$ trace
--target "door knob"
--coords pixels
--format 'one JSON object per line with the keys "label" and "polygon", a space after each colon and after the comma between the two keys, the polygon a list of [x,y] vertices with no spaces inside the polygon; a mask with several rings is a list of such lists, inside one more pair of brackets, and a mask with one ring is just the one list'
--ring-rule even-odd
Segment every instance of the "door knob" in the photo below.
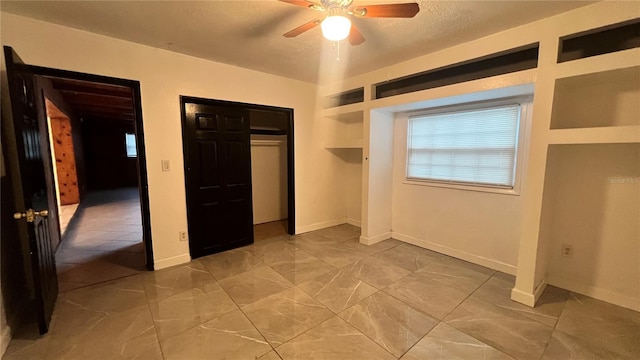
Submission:
{"label": "door knob", "polygon": [[34,211],[33,209],[29,209],[25,211],[27,212],[22,213],[18,212],[14,213],[14,219],[18,220],[24,218],[26,218],[27,222],[34,222],[36,216],[47,217],[48,215],[48,210]]}

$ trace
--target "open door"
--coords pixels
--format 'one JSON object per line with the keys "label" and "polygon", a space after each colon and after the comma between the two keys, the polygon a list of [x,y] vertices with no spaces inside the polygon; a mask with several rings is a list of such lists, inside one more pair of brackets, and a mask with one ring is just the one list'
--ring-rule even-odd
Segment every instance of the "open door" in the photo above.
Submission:
{"label": "open door", "polygon": [[[12,113],[12,122],[5,127],[5,137],[15,137],[16,152],[6,153],[9,164],[18,164],[11,167],[17,207],[14,217],[17,221],[26,223],[26,231],[21,231],[21,236],[26,236],[29,246],[35,298],[35,307],[41,335],[47,332],[58,293],[58,287],[54,251],[51,241],[47,210],[56,204],[49,204],[39,129],[34,77],[12,48],[4,46],[4,51]],[[6,131],[12,127],[14,131]]]}

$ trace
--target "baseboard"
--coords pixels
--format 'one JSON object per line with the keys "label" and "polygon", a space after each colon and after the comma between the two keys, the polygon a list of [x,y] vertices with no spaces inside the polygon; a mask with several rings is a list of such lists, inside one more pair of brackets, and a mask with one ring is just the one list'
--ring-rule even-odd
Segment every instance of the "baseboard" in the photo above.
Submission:
{"label": "baseboard", "polygon": [[337,219],[316,223],[314,224],[297,227],[296,228],[296,234],[300,234],[317,230],[346,223],[347,222],[346,218],[339,218],[341,219]]}
{"label": "baseboard", "polygon": [[514,287],[511,292],[511,298],[512,300],[523,304],[531,307],[535,307],[535,305],[547,286],[547,282],[544,278],[536,287],[533,293],[526,292],[521,290]]}
{"label": "baseboard", "polygon": [[166,268],[177,265],[188,263],[192,260],[189,254],[183,254],[173,257],[157,260],[157,258],[154,262],[154,270],[158,270]]}
{"label": "baseboard", "polygon": [[546,278],[543,278],[537,286],[534,291],[534,300],[536,304],[539,299],[546,288],[548,283],[547,284]]}
{"label": "baseboard", "polygon": [[381,234],[369,237],[361,236],[360,237],[360,243],[364,244],[365,245],[372,245],[377,243],[391,238],[392,237],[392,233],[390,232],[386,232]]}
{"label": "baseboard", "polygon": [[346,221],[346,223],[357,227],[361,227],[361,222],[360,220],[356,220],[351,218],[347,218]]}
{"label": "baseboard", "polygon": [[517,302],[534,308],[536,300],[534,293],[529,293],[518,289],[514,287],[511,292],[511,300],[512,300]]}
{"label": "baseboard", "polygon": [[603,301],[629,309],[640,312],[640,298],[634,298],[609,290],[578,283],[574,280],[570,280],[562,277],[555,277],[548,273],[548,283],[551,285]]}
{"label": "baseboard", "polygon": [[479,265],[503,272],[508,274],[515,275],[517,267],[497,260],[487,258],[455,249],[439,244],[434,243],[427,240],[420,239],[412,236],[403,234],[396,232],[392,232],[391,237],[395,239],[447,255],[457,258]]}

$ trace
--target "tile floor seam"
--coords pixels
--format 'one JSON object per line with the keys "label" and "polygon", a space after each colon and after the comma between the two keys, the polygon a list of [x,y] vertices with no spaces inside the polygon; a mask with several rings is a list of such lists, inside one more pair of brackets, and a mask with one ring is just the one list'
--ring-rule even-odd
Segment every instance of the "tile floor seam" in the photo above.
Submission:
{"label": "tile floor seam", "polygon": [[[453,327],[457,330],[479,341],[490,346],[500,352],[514,359],[519,359],[514,355],[512,355],[499,348],[496,347],[488,343],[484,340],[480,339],[464,330],[457,327],[444,321],[446,318],[472,296],[478,289],[492,278],[495,274],[495,273],[485,281],[477,288],[472,292],[461,302],[442,319],[442,322],[448,325]],[[529,319],[515,312],[505,309],[516,316],[520,318]],[[490,306],[497,306],[487,301],[480,299],[475,300],[491,305]],[[546,327],[551,328],[550,326],[541,323],[536,321],[538,323]],[[552,336],[550,334],[549,339],[545,345],[545,349]],[[532,322],[536,320],[531,319]]]}
{"label": "tile floor seam", "polygon": [[[539,359],[543,359],[546,352],[553,337],[553,335],[557,332],[555,331],[560,331],[562,330],[557,330],[557,327],[564,312],[569,297],[567,297],[564,301],[560,314],[557,319],[555,323],[549,339],[545,345],[544,349]],[[572,292],[569,292],[569,296],[571,296]]]}
{"label": "tile floor seam", "polygon": [[[230,313],[240,308],[222,286],[214,279],[216,283],[220,288],[231,300],[237,308],[214,316],[214,317],[205,321],[189,327],[176,333],[171,335],[161,341],[165,341],[172,337],[177,336],[185,332],[193,329],[207,322],[212,321]],[[147,298],[147,303],[150,310],[151,303],[154,302],[158,303],[170,297],[184,293],[191,290],[195,289],[195,287],[188,289],[178,293],[173,294],[160,300],[150,300],[146,291],[146,287],[144,287]],[[158,343],[160,344],[160,339],[155,326],[155,317],[153,316],[153,312],[151,312],[151,318],[154,323],[154,330],[156,330],[156,335],[158,339]],[[184,266],[184,264],[178,265],[172,268],[180,268]],[[161,271],[166,269],[162,269]]]}
{"label": "tile floor seam", "polygon": [[[354,327],[349,323],[337,314],[334,313],[334,315],[318,324],[308,329],[294,337],[283,343],[279,345],[276,349],[274,349],[278,354],[280,357],[284,359],[282,354],[276,350],[280,348],[286,344],[302,336],[310,331],[315,329],[319,327],[323,324],[337,317],[339,319],[343,321],[353,328],[357,332],[361,334],[374,342],[376,345],[384,350],[388,353],[388,351],[380,346],[375,341],[371,339],[365,334],[364,334],[359,330]],[[393,357],[397,359],[398,358],[394,356],[396,355],[391,354]]]}
{"label": "tile floor seam", "polygon": [[156,327],[155,321],[151,307],[149,296],[147,292],[144,276],[143,274],[141,277],[142,285],[146,300],[147,306],[155,334],[159,349],[163,359],[165,358],[163,349],[160,340],[157,328]]}
{"label": "tile floor seam", "polygon": [[151,308],[148,297],[145,290],[145,295],[147,299],[147,308],[152,324],[154,332],[160,353],[161,354],[163,359],[165,358],[163,349],[162,348],[162,344],[161,346],[159,335],[156,327],[155,320],[153,316],[153,311],[152,313]]}
{"label": "tile floor seam", "polygon": [[419,343],[433,331],[437,326],[441,324],[445,324],[446,325],[442,320],[438,320],[438,322],[422,337],[408,349],[399,357],[397,358],[400,359],[404,356]]}
{"label": "tile floor seam", "polygon": [[[496,350],[512,358],[517,359],[517,358],[494,346],[481,339],[479,339],[471,334],[468,333],[462,329],[460,329],[446,322],[445,323],[445,319],[466,301],[481,287],[486,283],[494,276],[496,272],[494,270],[494,274],[490,276],[481,284],[474,291],[470,292],[466,298],[464,299],[456,306],[450,311],[442,318],[441,322],[447,325],[451,326],[462,333],[466,334],[466,335],[471,337],[482,343],[490,346]],[[478,301],[484,301],[480,299]]]}
{"label": "tile floor seam", "polygon": [[[243,311],[242,306],[239,305],[233,297],[229,294],[225,288],[220,285],[220,287],[236,306],[237,308],[253,327],[262,337],[269,346],[270,347],[272,351],[277,351],[276,350],[271,343],[265,336],[262,332],[254,323],[248,315]],[[268,351],[258,356],[261,357],[265,355],[270,351]],[[289,289],[285,289],[277,293],[288,290]],[[247,304],[245,306],[249,305],[251,304]],[[274,271],[276,270],[271,269]],[[255,303],[256,301],[252,302]],[[271,294],[274,295],[276,294]]]}
{"label": "tile floor seam", "polygon": [[[352,308],[356,306],[366,299],[371,297],[379,293],[385,294],[391,296],[379,290],[379,291],[369,296],[357,303],[343,310],[336,315],[355,329],[366,337],[371,340],[390,354],[398,360],[401,356],[397,356],[381,345],[379,344],[377,340],[369,336],[369,335],[352,324],[346,319],[339,314],[342,313],[348,309]],[[408,306],[415,310],[419,310],[405,303]],[[426,315],[430,318],[436,318]],[[432,327],[427,333],[433,329]],[[415,344],[410,347],[414,347],[417,342]],[[403,353],[402,357],[405,354]],[[423,314],[425,313],[420,312]]]}

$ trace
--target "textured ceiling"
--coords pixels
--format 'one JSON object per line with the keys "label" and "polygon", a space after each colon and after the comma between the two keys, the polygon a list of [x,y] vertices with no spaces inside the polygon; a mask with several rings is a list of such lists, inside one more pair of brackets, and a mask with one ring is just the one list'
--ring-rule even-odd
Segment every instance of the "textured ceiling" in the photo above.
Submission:
{"label": "textured ceiling", "polygon": [[[308,21],[322,17],[322,13],[273,0],[255,1],[15,1],[1,1],[2,11],[25,16],[207,59],[314,83],[323,83],[336,77],[350,77],[481,37],[500,31],[589,4],[585,1],[419,1],[421,12],[413,19],[353,19],[366,39],[366,43],[353,47],[343,40],[338,47],[323,38],[319,27],[292,39],[283,38],[282,34]],[[411,0],[370,1],[355,0],[353,5],[407,2]]]}

